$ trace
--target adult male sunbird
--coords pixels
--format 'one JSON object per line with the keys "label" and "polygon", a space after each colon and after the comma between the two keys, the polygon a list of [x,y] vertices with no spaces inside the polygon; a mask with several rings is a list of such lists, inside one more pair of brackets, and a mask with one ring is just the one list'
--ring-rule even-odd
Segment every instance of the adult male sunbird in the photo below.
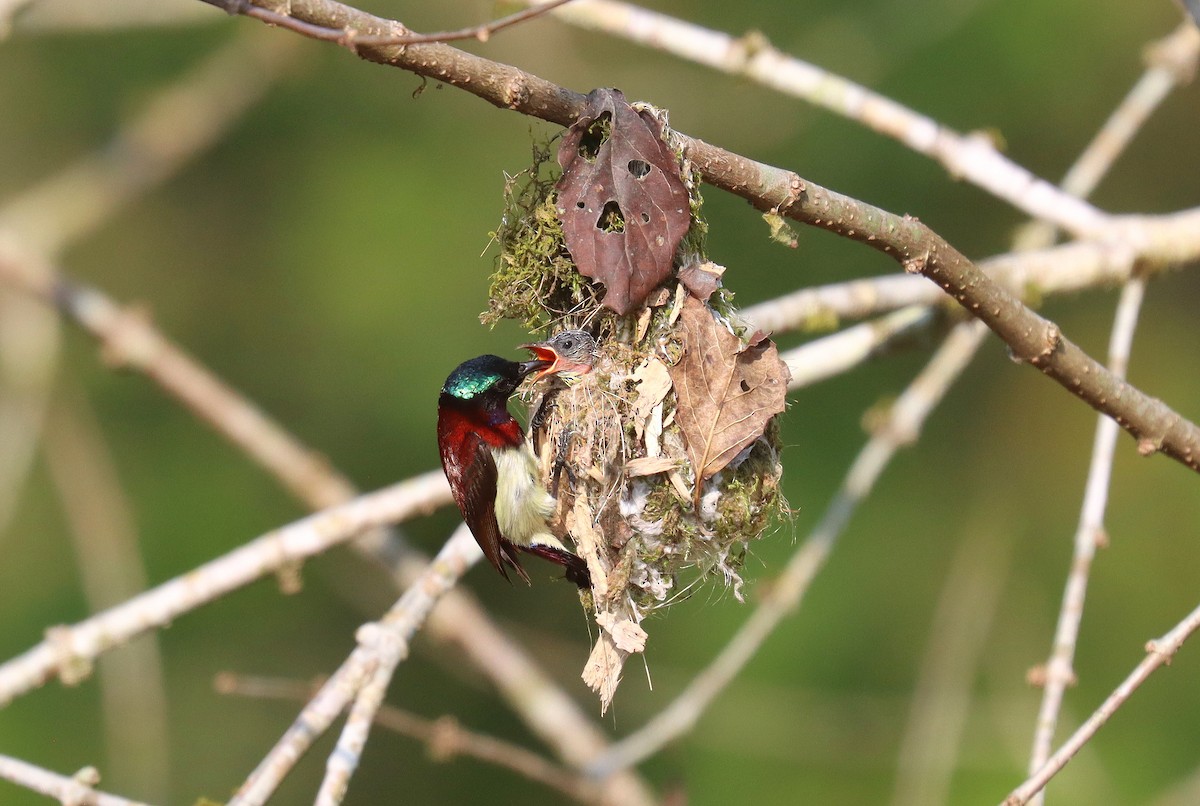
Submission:
{"label": "adult male sunbird", "polygon": [[528,585],[530,578],[518,559],[517,548],[563,566],[566,578],[583,590],[591,587],[586,561],[573,553],[551,534],[546,522],[557,502],[538,481],[538,466],[519,425],[507,409],[507,401],[525,377],[537,371],[539,379],[555,369],[553,340],[538,344],[537,359],[519,363],[493,355],[478,356],[459,365],[448,377],[440,394],[438,406],[438,441],[442,464],[458,507],[484,554],[501,575],[508,579],[507,567],[511,567]]}

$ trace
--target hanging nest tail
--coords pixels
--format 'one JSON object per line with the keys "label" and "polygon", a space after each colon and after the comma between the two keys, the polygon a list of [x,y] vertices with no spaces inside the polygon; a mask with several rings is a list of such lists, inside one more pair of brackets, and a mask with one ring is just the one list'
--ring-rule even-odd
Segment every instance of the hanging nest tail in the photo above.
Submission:
{"label": "hanging nest tail", "polygon": [[[782,509],[777,415],[783,411],[788,373],[771,341],[741,325],[719,278],[724,270],[703,258],[704,226],[697,187],[672,151],[667,165],[660,155],[644,155],[645,163],[670,172],[683,189],[682,206],[688,218],[686,231],[671,257],[668,274],[641,300],[635,291],[613,304],[608,296],[621,281],[609,275],[601,285],[583,275],[569,248],[561,221],[576,167],[569,159],[556,186],[545,166],[549,152],[542,150],[521,186],[510,182],[505,220],[496,235],[501,247],[485,323],[513,317],[532,329],[584,328],[597,338],[593,371],[568,383],[541,389],[531,404],[531,441],[540,460],[545,485],[557,497],[556,530],[570,537],[589,565],[593,582],[591,605],[602,632],[583,675],[606,707],[615,692],[624,658],[645,648],[643,617],[713,577],[742,599],[741,569],[748,544],[760,536]],[[596,153],[582,152],[584,169],[603,163],[605,146],[620,150],[623,110],[607,95],[611,117]],[[658,115],[644,106],[633,113],[662,133]],[[617,195],[616,203],[625,216],[636,215],[636,203]],[[606,230],[598,217],[596,238],[642,234]],[[599,199],[578,207],[582,214],[615,204]],[[597,122],[585,116],[571,130],[594,131]],[[563,149],[580,148],[567,134]],[[619,152],[617,163],[635,162]]]}

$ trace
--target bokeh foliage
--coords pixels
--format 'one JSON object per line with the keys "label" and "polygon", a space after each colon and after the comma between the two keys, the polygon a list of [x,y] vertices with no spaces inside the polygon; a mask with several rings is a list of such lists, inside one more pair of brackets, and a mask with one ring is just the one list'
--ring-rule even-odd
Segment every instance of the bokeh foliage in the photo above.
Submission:
{"label": "bokeh foliage", "polygon": [[[212,150],[62,258],[66,268],[124,301],[145,301],[163,329],[368,489],[435,467],[434,398],[447,371],[465,357],[491,351],[511,356],[526,334],[510,323],[481,327],[495,251],[486,250],[503,208],[504,176],[529,166],[531,148],[554,130],[401,72],[366,64],[327,44],[304,43],[299,67]],[[1087,465],[1094,414],[1029,368],[1014,366],[993,338],[917,444],[893,464],[805,601],[689,738],[646,765],[653,782],[687,787],[691,803],[880,803],[891,795],[901,737],[937,602],[958,551],[992,551],[1002,590],[977,669],[951,792],[953,803],[995,802],[1023,776],[1039,693],[1024,684],[1025,671],[1048,654]],[[761,29],[776,46],[866,84],[959,130],[995,129],[1015,160],[1055,180],[1141,72],[1140,49],[1177,23],[1172,3],[1014,2],[744,2],[662,3],[655,7],[731,33]],[[848,122],[741,81],[543,19],[469,48],[581,91],[607,85],[670,110],[672,127],[925,222],[973,258],[1004,251],[1021,215],[923,159]],[[172,730],[170,792],[130,792],[110,773],[107,790],[174,803],[227,796],[292,719],[294,705],[222,699],[211,691],[211,675],[223,669],[306,678],[330,671],[353,645],[353,627],[378,614],[382,593],[348,597],[358,570],[340,554],[308,563],[303,592],[285,598],[267,581],[184,618],[162,634]],[[62,375],[87,390],[134,508],[150,580],[160,582],[303,512],[294,502],[143,379],[109,372],[86,337],[69,330]],[[294,36],[214,11],[206,24],[144,30],[22,34],[0,43],[0,193],[7,198],[106,141],[117,125],[185,68],[231,36]],[[1112,541],[1095,565],[1064,722],[1073,728],[1140,659],[1144,640],[1162,633],[1195,604],[1200,495],[1196,477],[1165,459],[1140,460],[1122,436],[1107,522]],[[1196,768],[1200,733],[1196,648],[1186,647],[1051,787],[1058,804],[1143,802]],[[755,546],[744,576],[766,581],[816,520],[862,441],[861,412],[905,385],[928,354],[920,350],[879,361],[795,396],[783,423],[785,496],[798,511],[793,522]],[[41,461],[0,544],[0,656],[9,657],[37,642],[46,626],[86,616],[63,519]],[[761,218],[741,201],[707,190],[708,251],[743,304],[807,285],[896,270],[876,253],[820,232],[802,231],[795,252],[770,241]],[[1194,86],[1172,97],[1098,191],[1097,204],[1112,211],[1163,212],[1195,204],[1200,98]],[[466,761],[433,764],[412,742],[376,732],[347,803],[448,802],[554,800],[531,783]],[[647,652],[653,692],[630,670],[615,707],[615,731],[628,732],[669,700],[749,613],[729,596],[702,596],[674,605]],[[1187,270],[1152,282],[1133,356],[1131,380],[1196,419],[1200,376],[1195,370],[1197,275]],[[72,690],[54,684],[11,705],[0,718],[0,749],[62,772],[92,763],[107,771],[96,683]],[[465,581],[582,702],[589,698],[576,676],[590,645],[569,585],[505,586],[484,568]],[[393,684],[391,701],[432,717],[451,712],[467,725],[525,742],[530,739],[482,680],[443,648],[422,641]],[[1103,355],[1115,293],[1098,291],[1046,302],[1044,310],[1093,355]],[[369,9],[424,30],[456,27],[491,15],[490,5],[378,3]],[[278,802],[303,802],[322,772],[324,743],[296,772]],[[446,511],[408,529],[431,552],[454,525]],[[3,803],[44,802],[0,783]]]}

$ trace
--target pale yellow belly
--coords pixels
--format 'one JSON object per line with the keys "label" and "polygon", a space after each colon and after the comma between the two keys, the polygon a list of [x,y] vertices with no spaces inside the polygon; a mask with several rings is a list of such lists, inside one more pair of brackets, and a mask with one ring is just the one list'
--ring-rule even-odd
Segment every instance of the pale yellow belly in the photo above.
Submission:
{"label": "pale yellow belly", "polygon": [[534,543],[562,548],[561,543],[551,535],[545,522],[555,508],[555,500],[538,481],[536,460],[527,446],[523,445],[519,450],[492,449],[498,472],[497,493],[495,511],[501,534],[510,541],[518,545],[527,546]]}

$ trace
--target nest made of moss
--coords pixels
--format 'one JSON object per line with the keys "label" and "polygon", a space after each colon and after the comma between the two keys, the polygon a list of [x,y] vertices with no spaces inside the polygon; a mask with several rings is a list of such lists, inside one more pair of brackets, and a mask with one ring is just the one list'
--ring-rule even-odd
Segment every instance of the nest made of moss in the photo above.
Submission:
{"label": "nest made of moss", "polygon": [[[701,200],[694,181],[687,181],[692,223],[676,254],[675,275],[654,292],[637,312],[623,317],[602,306],[603,288],[579,274],[565,244],[555,205],[554,177],[547,167],[548,149],[535,149],[534,165],[506,187],[507,209],[495,237],[501,246],[484,323],[513,318],[532,330],[587,329],[599,344],[593,371],[572,383],[541,391],[531,402],[535,425],[529,438],[540,460],[545,485],[557,498],[556,524],[588,561],[594,588],[586,601],[602,631],[583,675],[606,706],[612,699],[625,657],[645,647],[643,619],[709,579],[718,580],[742,600],[742,567],[748,548],[786,508],[780,492],[780,442],[775,414],[781,410],[787,370],[772,346],[740,324],[728,293],[718,287],[721,270],[702,256],[706,226],[700,215]],[[687,384],[686,353],[729,341],[721,360],[740,361],[754,344],[778,391],[778,409],[759,416],[763,426],[714,473],[703,473],[694,444],[689,452],[685,414],[695,414],[680,394]],[[706,294],[678,276],[698,273],[709,284]],[[712,323],[712,334],[689,333],[687,320]]]}

